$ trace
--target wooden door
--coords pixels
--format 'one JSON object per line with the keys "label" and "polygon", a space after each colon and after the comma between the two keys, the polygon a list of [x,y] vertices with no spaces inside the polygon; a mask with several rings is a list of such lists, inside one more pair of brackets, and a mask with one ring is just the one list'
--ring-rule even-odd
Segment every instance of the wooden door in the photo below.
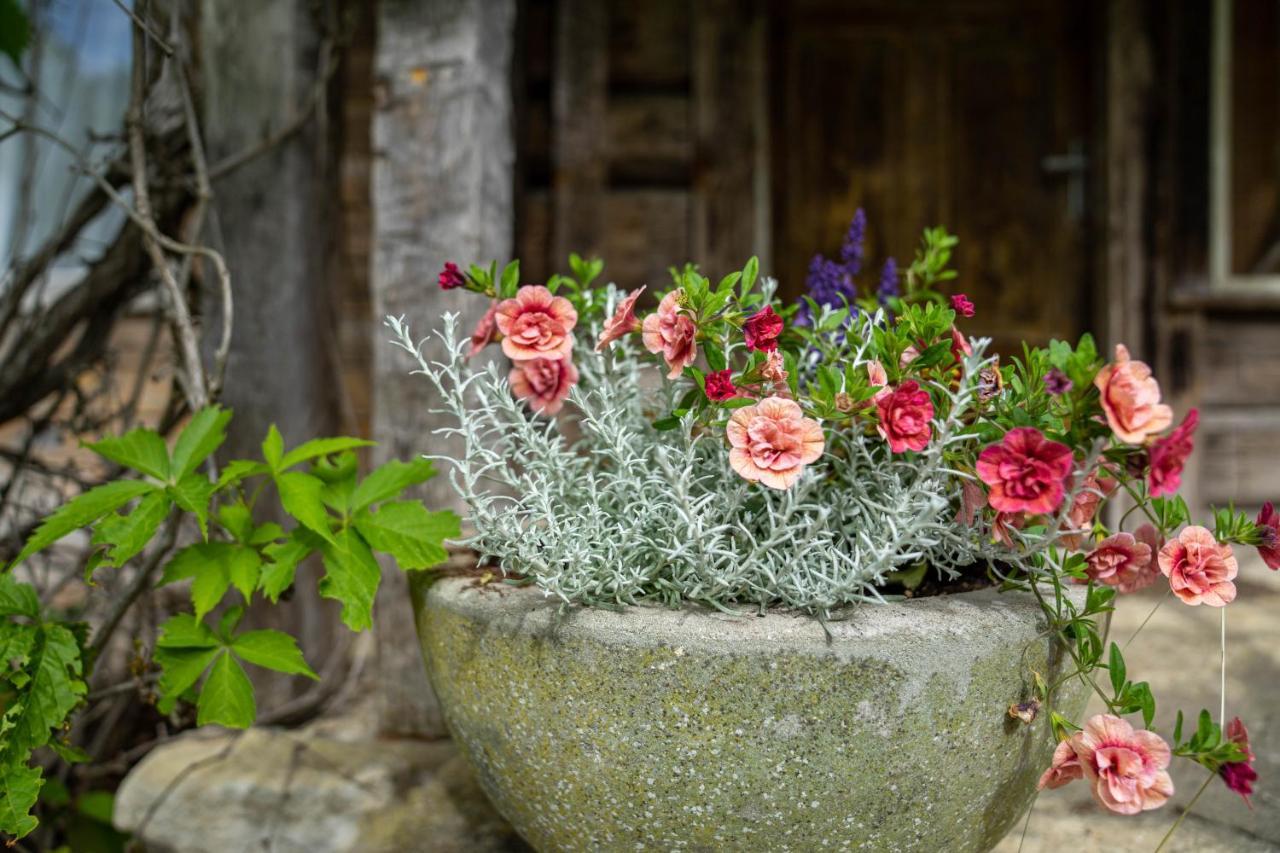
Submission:
{"label": "wooden door", "polygon": [[862,274],[873,288],[881,260],[892,253],[901,266],[911,259],[924,226],[943,224],[959,236],[957,291],[968,293],[979,308],[970,333],[990,336],[1007,352],[1021,339],[1040,344],[1055,336],[1074,336],[1084,329],[1090,307],[1087,231],[1090,203],[1087,193],[1090,132],[1086,102],[1090,89],[1087,4],[1068,2],[1025,3],[996,0],[965,2],[807,2],[778,2],[773,6],[770,48],[775,260],[784,293],[799,294],[810,257],[817,251],[835,254],[853,210],[861,205],[869,216],[868,256],[873,268]]}

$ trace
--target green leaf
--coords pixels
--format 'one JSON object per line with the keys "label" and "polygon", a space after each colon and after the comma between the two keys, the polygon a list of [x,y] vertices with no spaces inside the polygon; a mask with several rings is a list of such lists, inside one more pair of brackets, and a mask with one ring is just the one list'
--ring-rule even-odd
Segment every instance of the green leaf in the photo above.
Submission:
{"label": "green leaf", "polygon": [[217,657],[201,690],[197,706],[197,725],[217,724],[231,728],[247,728],[254,722],[256,711],[253,687],[243,669],[230,653],[224,651]]}
{"label": "green leaf", "polygon": [[247,604],[250,600],[253,590],[257,587],[261,563],[261,558],[256,550],[247,547],[238,549],[233,553],[228,563],[228,576],[232,585],[242,594]]}
{"label": "green leaf", "polygon": [[42,770],[38,767],[30,767],[23,761],[11,760],[0,765],[0,833],[20,839],[35,829],[39,822],[29,813],[36,803],[42,783]]}
{"label": "green leaf", "polygon": [[1116,643],[1112,641],[1110,649],[1109,663],[1108,667],[1114,695],[1118,697],[1121,693],[1126,682],[1126,668],[1120,648]]}
{"label": "green leaf", "polygon": [[257,630],[244,633],[236,637],[231,647],[237,656],[250,663],[282,673],[302,675],[316,680],[320,678],[306,662],[293,637],[275,630]]}
{"label": "green leaf", "polygon": [[261,592],[274,603],[278,602],[280,596],[293,582],[298,564],[314,550],[311,537],[302,530],[296,530],[284,543],[274,543],[263,549],[268,561],[263,565],[260,577]]}
{"label": "green leaf", "polygon": [[217,486],[220,490],[233,483],[237,483],[246,478],[252,476],[270,473],[270,468],[265,464],[251,460],[233,460],[224,467],[220,475]]}
{"label": "green leaf", "polygon": [[77,799],[77,811],[86,817],[108,826],[112,825],[114,802],[114,796],[110,791],[98,790],[84,792]]}
{"label": "green leaf", "polygon": [[227,569],[229,565],[225,562],[219,561],[207,565],[194,577],[191,589],[191,598],[197,619],[201,619],[220,603],[230,585],[230,579]]}
{"label": "green leaf", "polygon": [[325,483],[316,477],[300,472],[288,472],[277,476],[276,481],[283,508],[305,527],[330,542],[335,541],[331,526],[330,517],[324,507],[321,496]]}
{"label": "green leaf", "polygon": [[505,297],[513,296],[518,288],[519,284],[520,270],[520,265],[518,260],[511,260],[504,268],[501,274],[499,291]]}
{"label": "green leaf", "polygon": [[144,496],[132,512],[127,515],[112,514],[100,521],[95,528],[91,543],[108,546],[105,558],[96,565],[121,566],[142,551],[152,539],[168,514],[172,504],[165,492],[155,491]]}
{"label": "green leaf", "polygon": [[275,470],[282,471],[307,460],[361,447],[372,446],[375,442],[362,439],[347,437],[335,437],[310,440],[288,452]]}
{"label": "green leaf", "polygon": [[200,678],[206,671],[217,655],[223,650],[219,647],[207,648],[167,648],[157,645],[154,656],[154,661],[161,669],[161,676],[158,685],[160,696],[157,705],[160,712],[164,714],[171,713],[177,702]]}
{"label": "green leaf", "polygon": [[205,649],[218,647],[220,643],[217,637],[203,622],[198,620],[191,614],[179,614],[166,621],[161,627],[161,632],[156,644],[157,649]]}
{"label": "green leaf", "polygon": [[254,526],[251,512],[245,502],[240,500],[233,503],[221,506],[218,511],[218,521],[232,536],[238,542],[246,544],[253,534]]}
{"label": "green leaf", "polygon": [[419,458],[409,462],[394,460],[388,462],[373,471],[359,483],[351,497],[350,508],[354,512],[364,509],[376,503],[398,496],[404,489],[425,481],[436,474],[432,461]]}
{"label": "green leaf", "polygon": [[29,665],[30,681],[26,686],[22,714],[18,718],[16,731],[13,736],[14,742],[27,748],[42,745],[49,740],[51,729],[61,726],[70,712],[86,693],[86,685],[80,677],[82,671],[81,650],[74,634],[61,624],[47,623],[40,628],[38,640]]}
{"label": "green leaf", "polygon": [[340,601],[342,605],[342,620],[352,631],[361,631],[371,626],[373,604],[380,581],[380,568],[364,540],[352,529],[344,529],[335,536],[333,541],[325,544],[321,552],[326,573],[317,587],[322,596]]}
{"label": "green leaf", "polygon": [[19,0],[0,0],[0,53],[8,55],[16,66],[20,65],[21,57],[29,44],[31,30],[29,20]]}
{"label": "green leaf", "polygon": [[272,472],[281,470],[281,461],[283,457],[283,437],[274,423],[269,428],[268,433],[261,446],[264,459]]}
{"label": "green leaf", "polygon": [[192,472],[220,446],[225,439],[225,429],[233,414],[214,405],[203,409],[193,416],[179,437],[174,447],[170,467],[174,480],[180,480]]}
{"label": "green leaf", "polygon": [[107,437],[95,443],[85,445],[96,453],[127,468],[133,469],[163,482],[169,480],[170,464],[169,456],[163,438],[153,430],[142,428],[137,428],[121,436]]}
{"label": "green leaf", "polygon": [[45,519],[33,534],[9,568],[16,566],[32,555],[42,550],[68,534],[97,520],[103,516],[118,509],[133,499],[155,489],[151,484],[138,480],[116,480],[93,488],[61,507]]}
{"label": "green leaf", "polygon": [[386,503],[375,513],[363,510],[355,519],[356,528],[373,549],[390,554],[403,570],[423,569],[439,564],[449,557],[443,541],[461,536],[460,519],[451,511],[428,512],[421,503],[414,501]]}
{"label": "green leaf", "polygon": [[220,616],[217,633],[224,645],[229,645],[232,641],[232,636],[244,616],[245,609],[242,605],[229,608]]}
{"label": "green leaf", "polygon": [[207,519],[210,499],[217,486],[204,475],[197,473],[189,473],[176,484],[168,487],[168,492],[176,503],[183,509],[195,515],[203,538],[207,538]]}
{"label": "green leaf", "polygon": [[0,616],[24,616],[32,620],[38,619],[40,610],[39,600],[35,588],[29,584],[19,582],[10,574],[0,575]]}

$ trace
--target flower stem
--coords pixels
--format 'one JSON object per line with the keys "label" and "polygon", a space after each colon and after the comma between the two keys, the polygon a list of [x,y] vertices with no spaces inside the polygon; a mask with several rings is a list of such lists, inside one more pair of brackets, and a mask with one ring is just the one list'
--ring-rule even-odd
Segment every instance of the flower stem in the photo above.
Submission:
{"label": "flower stem", "polygon": [[1160,853],[1184,820],[1190,814],[1200,797],[1207,788],[1210,782],[1215,778],[1216,774],[1211,772],[1192,799],[1183,810],[1177,819],[1163,837],[1156,849],[1154,853]]}
{"label": "flower stem", "polygon": [[1145,627],[1150,620],[1172,593],[1172,589],[1170,589],[1163,598],[1160,599],[1129,638],[1122,647],[1122,651],[1126,650],[1131,643]]}
{"label": "flower stem", "polygon": [[1220,709],[1219,722],[1220,726],[1225,726],[1225,697],[1226,675],[1226,607],[1219,608],[1220,616],[1220,660],[1221,664],[1220,681]]}

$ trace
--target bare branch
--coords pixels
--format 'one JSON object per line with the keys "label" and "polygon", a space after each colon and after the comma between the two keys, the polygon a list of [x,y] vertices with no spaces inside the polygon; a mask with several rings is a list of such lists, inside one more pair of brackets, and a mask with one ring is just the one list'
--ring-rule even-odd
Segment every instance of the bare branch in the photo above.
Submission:
{"label": "bare branch", "polygon": [[174,49],[153,29],[149,23],[121,0],[113,0],[116,6],[122,10],[153,42],[166,56],[174,55]]}

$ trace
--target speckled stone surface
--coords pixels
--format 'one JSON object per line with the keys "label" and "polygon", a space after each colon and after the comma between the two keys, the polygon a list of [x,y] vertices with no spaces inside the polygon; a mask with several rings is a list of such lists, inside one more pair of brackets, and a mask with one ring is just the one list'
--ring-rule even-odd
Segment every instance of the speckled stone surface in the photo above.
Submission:
{"label": "speckled stone surface", "polygon": [[[1008,704],[1024,698],[1030,668],[1052,677],[1065,662],[1050,662],[1039,606],[1028,596],[984,591],[857,609],[850,619],[832,624],[833,642],[811,618],[787,614],[737,617],[698,610],[629,608],[621,612],[561,608],[536,589],[477,585],[473,579],[454,577],[436,581],[421,577],[414,589],[415,614],[429,673],[452,731],[497,809],[539,850],[770,850],[981,851],[994,847],[1023,813],[1053,749],[1045,718],[1029,728],[1007,717]],[[1082,710],[1086,693],[1074,685],[1063,703],[1072,716]]]}

